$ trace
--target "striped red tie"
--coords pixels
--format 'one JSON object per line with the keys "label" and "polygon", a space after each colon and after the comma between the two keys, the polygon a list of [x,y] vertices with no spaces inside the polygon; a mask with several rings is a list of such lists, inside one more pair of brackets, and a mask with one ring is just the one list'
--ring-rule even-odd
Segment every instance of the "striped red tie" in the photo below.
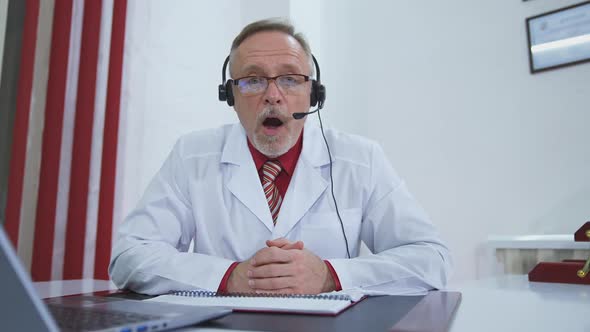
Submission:
{"label": "striped red tie", "polygon": [[262,184],[263,188],[271,213],[273,220],[273,224],[276,225],[277,219],[282,201],[282,198],[280,194],[278,189],[275,184],[275,180],[277,176],[281,171],[282,168],[279,162],[274,160],[269,160],[263,165]]}

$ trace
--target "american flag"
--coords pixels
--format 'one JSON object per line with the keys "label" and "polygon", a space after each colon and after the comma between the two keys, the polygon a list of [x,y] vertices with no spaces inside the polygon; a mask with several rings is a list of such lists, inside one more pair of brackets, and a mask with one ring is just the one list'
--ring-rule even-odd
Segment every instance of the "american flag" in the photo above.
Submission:
{"label": "american flag", "polygon": [[127,4],[126,0],[27,0],[24,24],[11,155],[5,228],[23,263],[35,281],[90,278],[106,279],[112,239],[114,195],[123,53]]}

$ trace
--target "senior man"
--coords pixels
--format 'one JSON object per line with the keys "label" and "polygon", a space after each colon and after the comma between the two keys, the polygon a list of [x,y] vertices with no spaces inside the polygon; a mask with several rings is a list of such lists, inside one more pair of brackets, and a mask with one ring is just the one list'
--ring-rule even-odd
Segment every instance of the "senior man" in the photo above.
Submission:
{"label": "senior man", "polygon": [[[319,80],[319,67],[306,40],[286,21],[272,19],[249,23],[234,40],[226,63],[232,78],[220,86],[220,97],[233,107],[240,122],[193,133],[180,138],[135,209],[119,228],[109,271],[112,279],[119,287],[149,294],[159,294],[174,290],[200,289],[223,292],[254,292],[311,294],[356,288],[368,293],[400,294],[445,287],[450,270],[450,255],[427,215],[411,195],[388,161],[379,145],[367,139],[330,129],[324,131],[304,115],[314,105],[322,106],[325,99],[325,89]],[[360,256],[363,246],[369,249]]]}

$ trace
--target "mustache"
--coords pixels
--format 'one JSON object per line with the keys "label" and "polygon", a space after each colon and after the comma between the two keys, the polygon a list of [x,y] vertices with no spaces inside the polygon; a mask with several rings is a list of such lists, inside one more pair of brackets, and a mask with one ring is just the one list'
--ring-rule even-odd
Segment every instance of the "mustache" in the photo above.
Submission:
{"label": "mustache", "polygon": [[292,118],[288,112],[278,107],[273,106],[269,106],[264,108],[261,113],[258,114],[257,119],[259,123],[260,123],[264,122],[266,118],[272,117],[277,118],[283,122],[284,123],[291,120]]}

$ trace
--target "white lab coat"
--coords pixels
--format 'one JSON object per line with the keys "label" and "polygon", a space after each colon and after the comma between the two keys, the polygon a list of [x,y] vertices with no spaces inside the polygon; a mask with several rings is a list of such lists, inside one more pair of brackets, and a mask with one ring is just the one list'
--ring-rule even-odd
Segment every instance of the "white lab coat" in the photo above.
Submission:
{"label": "white lab coat", "polygon": [[[158,294],[173,290],[203,289],[216,290],[230,263],[248,259],[265,245],[266,240],[284,237],[292,241],[303,240],[305,248],[331,263],[337,273],[343,289],[358,288],[367,293],[382,292],[392,294],[406,293],[444,287],[450,271],[450,256],[428,217],[409,192],[386,158],[378,144],[363,138],[329,129],[325,131],[333,157],[334,192],[347,237],[352,259],[347,259],[344,239],[331,195],[328,154],[319,128],[308,121],[304,130],[303,147],[274,227],[258,174],[248,148],[244,128],[239,124],[227,125],[217,129],[196,132],[182,137],[148,187],[137,207],[119,227],[109,269],[111,277],[117,286],[148,294]],[[361,239],[372,252],[358,257]],[[188,252],[191,242],[195,241],[193,252]]]}

